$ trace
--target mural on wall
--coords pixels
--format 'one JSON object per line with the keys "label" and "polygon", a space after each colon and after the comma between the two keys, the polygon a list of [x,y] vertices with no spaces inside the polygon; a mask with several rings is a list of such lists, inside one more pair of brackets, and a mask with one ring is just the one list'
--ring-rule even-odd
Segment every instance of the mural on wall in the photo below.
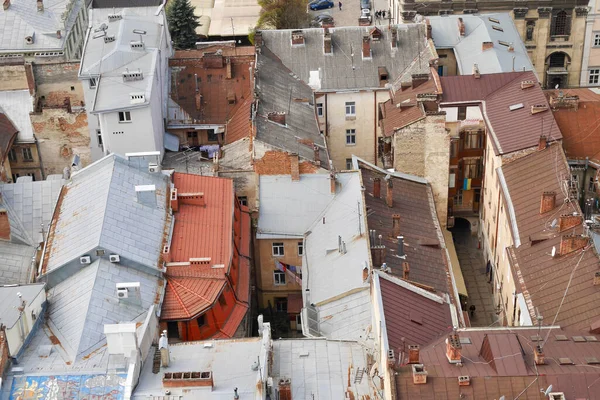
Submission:
{"label": "mural on wall", "polygon": [[13,381],[10,398],[16,400],[65,400],[69,399],[92,400],[120,400],[124,398],[124,386],[126,379],[126,374],[109,374],[105,375],[68,375],[46,376],[31,376],[15,377]]}

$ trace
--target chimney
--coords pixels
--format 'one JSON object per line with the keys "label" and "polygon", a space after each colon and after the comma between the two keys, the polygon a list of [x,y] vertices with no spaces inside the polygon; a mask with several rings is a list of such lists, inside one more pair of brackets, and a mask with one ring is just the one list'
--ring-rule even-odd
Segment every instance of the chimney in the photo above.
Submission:
{"label": "chimney", "polygon": [[555,208],[556,194],[556,192],[544,192],[541,199],[540,214],[543,214],[552,210]]}
{"label": "chimney", "polygon": [[393,48],[397,48],[398,32],[397,28],[395,26],[391,28],[391,47]]}
{"label": "chimney", "polygon": [[410,267],[408,262],[404,262],[402,263],[403,273],[403,279],[408,280],[409,280]]}
{"label": "chimney", "polygon": [[156,194],[156,185],[136,185],[135,188],[137,200],[138,203],[149,207],[157,207]]}
{"label": "chimney", "polygon": [[419,364],[420,356],[420,346],[418,345],[408,345],[408,363],[411,364]]}
{"label": "chimney", "polygon": [[178,194],[178,202],[181,202],[183,204],[196,205],[206,207],[205,196],[203,192],[195,192],[193,193],[186,193]]}
{"label": "chimney", "polygon": [[427,74],[413,74],[411,75],[412,81],[412,88],[415,88],[428,81],[429,79],[429,75]]}
{"label": "chimney", "polygon": [[168,367],[170,362],[170,355],[167,334],[167,330],[164,330],[161,334],[161,336],[159,340],[159,347],[161,359],[161,366],[164,368]]}
{"label": "chimney", "polygon": [[534,87],[536,85],[535,81],[531,80],[527,80],[525,81],[521,81],[521,89],[524,90],[528,88]]}
{"label": "chimney", "polygon": [[302,30],[295,30],[291,32],[292,47],[293,46],[303,46],[305,43],[305,39]]}
{"label": "chimney", "polygon": [[57,30],[56,32],[56,36],[58,39],[62,39],[60,38],[62,37],[61,30]]}
{"label": "chimney", "polygon": [[480,72],[477,64],[474,64],[473,67],[473,76],[475,79],[479,79],[480,77]]}
{"label": "chimney", "polygon": [[11,1],[9,0],[4,0],[3,4],[3,8],[5,11],[8,10],[11,4]]}
{"label": "chimney", "polygon": [[514,45],[511,43],[510,43],[507,50],[509,52],[514,52]]}
{"label": "chimney", "polygon": [[468,376],[459,376],[458,378],[458,382],[459,386],[470,386],[470,376],[466,375]]}
{"label": "chimney", "polygon": [[170,246],[166,245],[164,247],[163,245],[162,260],[166,263],[172,262],[171,261]]}
{"label": "chimney", "polygon": [[164,388],[176,388],[199,387],[210,387],[211,391],[214,385],[212,371],[187,371],[185,372],[164,372],[162,382]]}
{"label": "chimney", "polygon": [[314,159],[315,163],[320,164],[320,149],[318,145],[314,144],[313,143]]}
{"label": "chimney", "polygon": [[547,140],[546,136],[542,135],[541,135],[539,139],[539,141],[538,150],[542,150],[546,149],[547,145]]}
{"label": "chimney", "polygon": [[323,48],[324,54],[332,54],[332,42],[331,33],[330,33],[328,28],[324,28],[323,44]]}
{"label": "chimney", "polygon": [[423,364],[412,364],[412,368],[413,382],[415,384],[426,384],[427,380],[427,372],[425,369]]}
{"label": "chimney", "polygon": [[290,160],[291,173],[291,177],[292,181],[299,181],[300,179],[299,164],[299,158],[298,154],[290,154],[289,158]]}
{"label": "chimney", "polygon": [[367,267],[364,267],[362,273],[363,282],[366,282],[368,278],[369,274],[369,271]]}
{"label": "chimney", "polygon": [[558,223],[559,232],[562,232],[569,229],[573,228],[577,226],[582,222],[582,218],[580,215],[570,214],[564,214],[566,215],[561,215],[559,218],[559,225]]}
{"label": "chimney", "polygon": [[9,240],[10,240],[11,235],[11,231],[9,219],[6,209],[2,208],[1,210],[0,208],[0,239]]}
{"label": "chimney", "polygon": [[232,68],[231,59],[228,57],[226,60],[226,79],[232,79]]}
{"label": "chimney", "polygon": [[336,191],[336,178],[334,173],[330,173],[330,191],[332,195],[335,195]]}
{"label": "chimney", "polygon": [[565,235],[561,237],[559,253],[562,256],[566,255],[583,248],[589,243],[589,238],[584,236],[573,234],[575,235]]}
{"label": "chimney", "polygon": [[540,345],[536,345],[534,351],[534,359],[535,365],[541,365],[545,364],[545,360],[543,350],[541,346]]}
{"label": "chimney", "polygon": [[386,203],[388,207],[392,208],[393,206],[393,185],[391,177],[390,178],[388,174],[385,179],[386,179]]}
{"label": "chimney", "polygon": [[362,57],[363,59],[367,58],[371,58],[371,48],[370,37],[369,35],[365,35],[363,36],[362,45]]}
{"label": "chimney", "polygon": [[201,96],[200,92],[196,92],[195,97],[195,102],[196,110],[199,111],[201,110],[202,94]]}
{"label": "chimney", "polygon": [[260,31],[256,31],[254,35],[254,42],[255,48],[259,48],[262,47],[263,42],[262,37],[262,32]]}
{"label": "chimney", "polygon": [[170,203],[172,211],[176,212],[177,210],[178,212],[178,193],[177,188],[173,188],[170,193]]}
{"label": "chimney", "polygon": [[486,41],[482,42],[482,51],[484,51],[488,50],[493,49],[493,42],[489,41]]}
{"label": "chimney", "polygon": [[376,198],[380,198],[381,186],[381,179],[377,177],[375,178],[373,178],[373,197]]}
{"label": "chimney", "polygon": [[37,3],[37,11],[39,12],[43,12],[44,10],[43,0],[38,0]]}
{"label": "chimney", "polygon": [[404,237],[402,236],[397,236],[397,256],[401,258],[405,258],[406,256],[404,250]]}
{"label": "chimney", "polygon": [[461,355],[462,347],[458,333],[454,333],[449,335],[446,341],[446,354],[448,361],[452,364],[456,364],[461,363],[462,359]]}
{"label": "chimney", "polygon": [[371,245],[371,251],[372,259],[374,267],[380,267],[384,264],[386,255],[386,247],[383,245],[375,245],[373,242]]}
{"label": "chimney", "polygon": [[594,276],[593,285],[596,286],[600,285],[600,271],[597,271]]}
{"label": "chimney", "polygon": [[538,114],[548,110],[548,106],[544,104],[535,104],[531,106],[531,115]]}
{"label": "chimney", "polygon": [[291,383],[290,379],[288,378],[281,378],[283,379],[279,379],[278,385],[279,393],[279,400],[292,400]]}
{"label": "chimney", "polygon": [[432,38],[432,27],[430,23],[430,21],[427,17],[427,19],[425,19],[426,27],[426,38],[427,40],[431,40]]}
{"label": "chimney", "polygon": [[458,21],[458,27],[459,35],[462,37],[466,36],[465,35],[465,25],[463,20],[460,16],[457,21]]}
{"label": "chimney", "polygon": [[286,113],[284,112],[271,112],[267,114],[267,116],[268,120],[272,121],[281,125],[286,125]]}
{"label": "chimney", "polygon": [[400,215],[398,214],[393,214],[392,217],[393,221],[392,230],[392,237],[399,237],[400,235]]}

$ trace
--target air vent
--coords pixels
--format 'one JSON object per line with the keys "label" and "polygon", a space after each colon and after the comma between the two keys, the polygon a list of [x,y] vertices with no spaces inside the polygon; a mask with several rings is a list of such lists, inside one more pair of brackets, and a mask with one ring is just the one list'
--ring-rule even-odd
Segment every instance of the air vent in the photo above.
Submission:
{"label": "air vent", "polygon": [[127,295],[129,294],[127,288],[118,288],[117,291],[117,297],[120,299],[126,299],[130,296]]}
{"label": "air vent", "polygon": [[122,19],[122,15],[116,14],[109,14],[108,17],[108,21],[110,22],[114,22]]}
{"label": "air vent", "polygon": [[500,21],[497,19],[490,17],[487,19],[491,22],[498,24],[500,24]]}
{"label": "air vent", "polygon": [[104,39],[104,43],[111,43],[115,41],[115,37],[114,35],[112,36],[105,36]]}
{"label": "air vent", "polygon": [[123,81],[127,82],[130,81],[138,81],[143,80],[143,73],[139,68],[137,72],[131,72],[128,70],[122,74],[123,78]]}
{"label": "air vent", "polygon": [[558,341],[567,341],[569,340],[567,336],[565,335],[555,335],[555,340]]}
{"label": "air vent", "polygon": [[573,365],[574,363],[570,358],[566,357],[561,357],[563,358],[558,358],[559,364],[562,365]]}
{"label": "air vent", "polygon": [[516,104],[509,106],[509,110],[512,111],[513,111],[524,108],[524,104],[523,103],[519,103],[517,104]]}
{"label": "air vent", "polygon": [[83,256],[81,257],[80,258],[80,263],[83,265],[91,264],[91,257],[89,256]]}
{"label": "air vent", "polygon": [[145,102],[145,94],[143,93],[131,93],[130,96],[130,103],[133,104],[140,104]]}
{"label": "air vent", "polygon": [[119,263],[120,261],[120,256],[116,254],[113,254],[109,255],[109,261],[112,263]]}
{"label": "air vent", "polygon": [[130,44],[130,48],[133,50],[143,50],[145,49],[145,45],[144,42],[140,41],[131,41]]}

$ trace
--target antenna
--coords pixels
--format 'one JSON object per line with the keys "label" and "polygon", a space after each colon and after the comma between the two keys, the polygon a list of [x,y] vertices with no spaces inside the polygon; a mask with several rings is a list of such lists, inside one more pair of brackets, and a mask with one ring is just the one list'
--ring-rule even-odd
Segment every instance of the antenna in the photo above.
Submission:
{"label": "antenna", "polygon": [[[543,317],[540,313],[538,308],[536,306],[536,317],[538,325],[538,338],[541,338],[541,329],[543,318]],[[539,346],[539,341],[538,344],[541,351],[543,344]]]}

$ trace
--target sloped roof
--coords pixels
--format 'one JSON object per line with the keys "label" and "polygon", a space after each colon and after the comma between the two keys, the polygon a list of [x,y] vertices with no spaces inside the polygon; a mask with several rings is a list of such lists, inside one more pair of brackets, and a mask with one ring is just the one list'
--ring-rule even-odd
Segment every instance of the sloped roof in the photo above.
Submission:
{"label": "sloped roof", "polygon": [[[526,48],[509,13],[495,13],[474,15],[467,14],[455,15],[433,16],[427,17],[432,28],[432,38],[437,48],[453,48],[455,53],[460,76],[472,73],[473,64],[477,64],[481,73],[485,74],[518,71],[532,71],[535,75],[535,70],[529,59]],[[458,29],[458,18],[462,18],[465,28],[465,35],[461,36]],[[482,42],[493,42],[493,48],[486,50],[482,50]],[[513,51],[509,51],[508,43],[513,46]],[[500,44],[501,41],[507,45]]]}
{"label": "sloped roof", "polygon": [[12,123],[7,115],[3,113],[0,108],[0,157],[2,157],[2,162],[4,161],[4,157],[7,155],[11,145],[16,137],[18,132],[18,130]]}
{"label": "sloped roof", "polygon": [[32,280],[32,260],[36,254],[36,248],[28,245],[23,245],[0,240],[0,264],[2,267],[0,270],[0,285],[27,284]]}
{"label": "sloped roof", "polygon": [[11,90],[9,91],[0,91],[0,112],[5,114],[10,120],[14,126],[18,131],[17,140],[22,141],[33,141],[33,130],[30,117],[30,113],[33,112],[33,99],[29,91],[30,90]]}
{"label": "sloped roof", "polygon": [[20,318],[20,313],[18,309],[20,305],[18,294],[21,296],[22,300],[26,302],[26,304],[30,304],[40,295],[44,292],[45,287],[45,283],[38,283],[36,284],[22,285],[6,287],[0,287],[0,318],[4,326],[9,329],[13,328]]}
{"label": "sloped roof", "polygon": [[[565,202],[566,183],[570,176],[570,171],[560,145],[556,143],[544,150],[525,156],[497,169],[502,185],[503,194],[507,204],[507,209],[511,222],[513,238],[516,245],[508,250],[514,276],[519,276],[518,291],[522,292],[528,305],[530,314],[533,321],[536,314],[535,308],[545,317],[556,318],[556,324],[569,329],[588,332],[591,324],[600,319],[600,309],[596,306],[600,301],[600,287],[592,285],[593,276],[600,266],[600,262],[592,246],[588,246],[585,251],[577,251],[564,256],[552,257],[552,248],[560,249],[561,234],[584,232],[581,225],[560,234],[557,228],[552,228],[552,220],[562,215],[581,211],[576,202]],[[555,191],[557,207],[551,213],[539,214],[542,192]],[[539,235],[548,238],[532,245],[531,235]],[[560,301],[568,286],[563,305]]]}
{"label": "sloped roof", "polygon": [[[141,271],[102,259],[99,259],[50,289],[48,293],[49,307],[47,324],[68,356],[70,361],[74,361],[92,353],[106,344],[104,333],[104,325],[125,322],[143,321],[149,307],[155,303],[162,288],[161,278]],[[140,300],[131,295],[127,300],[118,300],[116,293],[116,283],[140,282]]]}
{"label": "sloped roof", "polygon": [[[43,271],[50,272],[76,260],[85,255],[96,256],[88,253],[98,247],[105,249],[139,265],[152,269],[156,269],[162,248],[167,216],[166,203],[168,178],[160,173],[148,173],[147,164],[126,160],[117,155],[111,154],[78,172],[65,187],[52,220],[47,243],[44,252]],[[139,185],[156,185],[156,207],[137,203],[135,187]]]}
{"label": "sloped roof", "polygon": [[250,95],[245,98],[240,106],[227,122],[225,137],[225,144],[230,144],[246,137],[250,137],[251,119],[251,115],[252,105],[254,101],[253,97]]}
{"label": "sloped roof", "polygon": [[[489,131],[492,136],[494,149],[496,154],[506,154],[537,145],[542,134],[550,141],[560,140],[562,136],[542,91],[532,71],[495,74],[483,74],[479,79],[471,75],[444,77],[440,77],[443,90],[442,102],[441,106],[451,107],[461,104],[479,104]],[[547,110],[534,114],[530,111],[534,105],[547,106]],[[521,88],[522,81],[534,81],[533,87]],[[522,105],[513,110],[508,107]]]}

